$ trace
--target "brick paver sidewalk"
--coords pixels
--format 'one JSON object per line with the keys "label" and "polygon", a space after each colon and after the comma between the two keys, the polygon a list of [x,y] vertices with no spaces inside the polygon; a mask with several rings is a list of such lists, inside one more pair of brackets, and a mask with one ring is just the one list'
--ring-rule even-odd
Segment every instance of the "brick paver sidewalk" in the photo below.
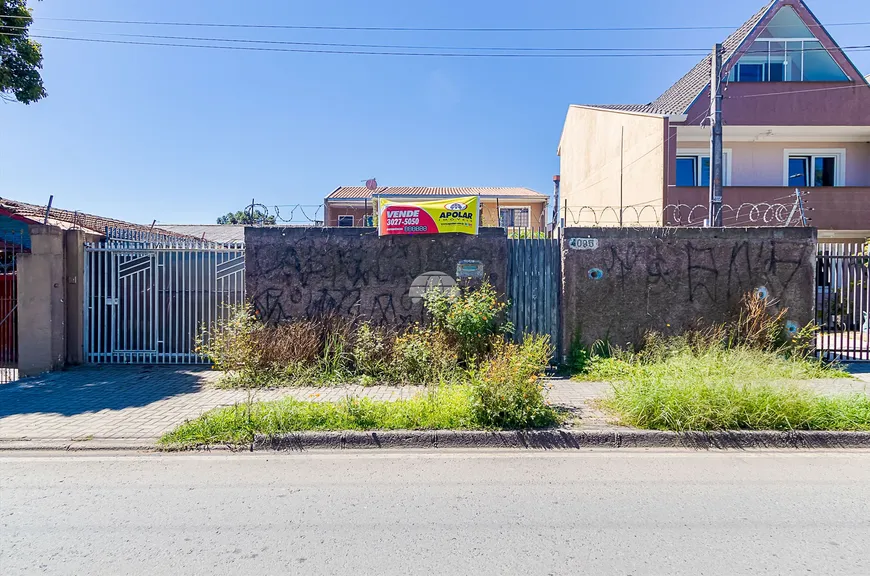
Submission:
{"label": "brick paver sidewalk", "polygon": [[[364,387],[356,386],[288,388],[250,391],[217,389],[213,386],[219,376],[216,372],[189,367],[143,366],[88,366],[0,385],[0,444],[28,440],[68,441],[98,439],[123,440],[145,440],[151,442],[186,419],[194,418],[213,408],[254,400],[273,400],[289,396],[302,400],[335,401],[350,396],[387,400],[407,398],[422,391],[423,387]],[[582,428],[599,428],[608,426],[605,416],[588,403],[590,399],[603,396],[608,388],[608,384],[553,380],[548,395],[551,403],[570,409],[579,419]],[[864,374],[861,381],[837,380],[814,382],[813,387],[824,393],[868,391],[870,375]]]}

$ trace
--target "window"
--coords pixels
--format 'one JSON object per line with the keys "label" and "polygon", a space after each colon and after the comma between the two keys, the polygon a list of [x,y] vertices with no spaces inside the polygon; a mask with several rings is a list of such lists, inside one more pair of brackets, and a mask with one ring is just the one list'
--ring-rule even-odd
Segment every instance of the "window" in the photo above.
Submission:
{"label": "window", "polygon": [[499,227],[530,227],[530,210],[527,206],[520,208],[499,208]]}
{"label": "window", "polygon": [[845,150],[824,150],[814,151],[786,150],[786,171],[785,180],[787,185],[793,187],[831,187],[844,185],[845,163]]}
{"label": "window", "polygon": [[[676,186],[685,187],[706,187],[710,186],[711,170],[710,154],[699,151],[678,150],[676,164]],[[724,159],[723,184],[728,186],[730,182],[730,149],[723,152]]]}
{"label": "window", "polygon": [[355,222],[354,221],[354,215],[339,215],[338,218],[338,227],[353,227]]}
{"label": "window", "polygon": [[732,69],[729,76],[729,82],[791,82],[814,81],[848,81],[848,77],[830,54],[816,38],[792,7],[784,6],[776,14],[765,29]]}

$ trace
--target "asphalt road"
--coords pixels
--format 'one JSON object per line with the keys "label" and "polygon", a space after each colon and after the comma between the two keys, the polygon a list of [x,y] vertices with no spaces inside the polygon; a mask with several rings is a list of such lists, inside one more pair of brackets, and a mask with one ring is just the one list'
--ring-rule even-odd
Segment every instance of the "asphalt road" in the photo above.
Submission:
{"label": "asphalt road", "polygon": [[0,458],[0,572],[5,576],[23,574],[282,575],[583,574],[870,574],[870,452],[817,453],[564,452],[344,453],[292,455],[5,455]]}

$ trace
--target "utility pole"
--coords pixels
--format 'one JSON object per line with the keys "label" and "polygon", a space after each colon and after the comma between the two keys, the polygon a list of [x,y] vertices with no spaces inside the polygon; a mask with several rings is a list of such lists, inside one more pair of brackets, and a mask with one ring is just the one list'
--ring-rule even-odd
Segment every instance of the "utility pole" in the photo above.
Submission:
{"label": "utility pole", "polygon": [[554,237],[556,237],[557,232],[562,226],[562,220],[559,213],[560,203],[560,175],[553,175],[554,191],[554,201],[553,210],[552,225],[554,232]]}
{"label": "utility pole", "polygon": [[620,202],[619,225],[621,229],[623,226],[623,221],[624,203],[623,199],[624,185],[624,125],[621,130],[620,159]]}
{"label": "utility pole", "polygon": [[723,177],[723,138],[722,115],[722,84],[720,76],[722,67],[722,55],[723,49],[722,44],[716,44],[713,49],[711,72],[711,161],[709,215],[708,221],[712,227],[722,227],[722,199]]}

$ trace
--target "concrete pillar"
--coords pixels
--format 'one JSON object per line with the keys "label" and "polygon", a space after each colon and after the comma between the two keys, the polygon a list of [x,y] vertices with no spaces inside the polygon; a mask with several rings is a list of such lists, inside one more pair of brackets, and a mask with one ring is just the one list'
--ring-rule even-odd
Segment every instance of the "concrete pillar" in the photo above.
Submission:
{"label": "concrete pillar", "polygon": [[31,253],[19,256],[17,260],[19,369],[20,377],[63,368],[66,357],[66,341],[65,278],[63,234],[60,229],[52,226],[30,225]]}
{"label": "concrete pillar", "polygon": [[84,363],[83,335],[84,311],[84,243],[92,240],[82,230],[66,230],[64,234],[64,250],[66,273],[65,291],[66,325],[66,363],[70,365],[78,365]]}

